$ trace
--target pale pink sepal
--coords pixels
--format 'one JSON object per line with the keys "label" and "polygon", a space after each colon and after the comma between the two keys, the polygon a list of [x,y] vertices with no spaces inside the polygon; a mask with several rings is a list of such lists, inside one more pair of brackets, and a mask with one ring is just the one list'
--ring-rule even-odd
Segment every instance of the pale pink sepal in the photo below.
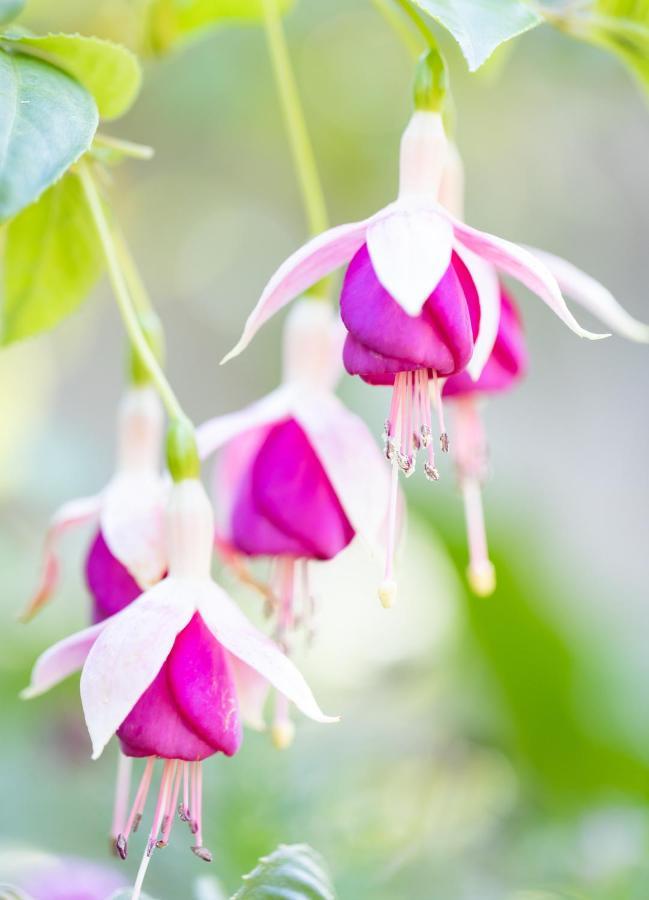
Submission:
{"label": "pale pink sepal", "polygon": [[382,553],[381,538],[383,534],[389,504],[390,474],[383,457],[371,433],[363,421],[353,413],[333,394],[302,394],[296,391],[293,403],[293,415],[307,435],[357,535],[373,553]]}
{"label": "pale pink sepal", "polygon": [[167,559],[164,529],[164,514],[169,486],[156,472],[141,471],[120,471],[111,481],[104,492],[101,514],[101,528],[105,541],[111,552],[131,574],[143,589],[156,584],[167,571]]}
{"label": "pale pink sepal", "polygon": [[240,715],[246,725],[254,730],[262,731],[266,728],[263,712],[270,690],[269,682],[255,670],[232,654],[228,654],[230,670],[234,679]]}
{"label": "pale pink sepal", "polygon": [[290,414],[290,410],[292,391],[286,386],[281,386],[263,398],[240,411],[213,418],[197,428],[196,432],[199,454],[203,461],[231,440],[248,431],[285,418]]}
{"label": "pale pink sepal", "polygon": [[503,272],[512,276],[541,298],[572,331],[579,336],[594,340],[603,338],[610,335],[592,333],[582,328],[567,307],[556,279],[547,267],[536,257],[528,251],[513,243],[470,227],[444,212],[453,224],[456,237],[463,245],[477,254]]}
{"label": "pale pink sepal", "polygon": [[367,246],[374,271],[380,283],[405,312],[412,316],[418,315],[427,299],[436,287],[450,264],[453,242],[453,229],[450,223],[433,208],[417,208],[402,204],[393,204],[389,214],[370,224],[367,230]]}
{"label": "pale pink sepal", "polygon": [[469,375],[474,381],[478,380],[490,356],[496,340],[500,320],[501,300],[501,289],[495,267],[465,247],[459,245],[455,245],[455,251],[467,267],[472,278],[478,294],[480,305],[480,325],[472,356],[470,361],[466,368]]}
{"label": "pale pink sepal", "polygon": [[47,603],[57,585],[60,571],[59,548],[59,541],[67,531],[95,520],[99,516],[102,499],[101,494],[89,497],[76,499],[63,504],[52,518],[47,531],[44,544],[40,579],[37,589],[20,616],[21,621],[28,621]]}
{"label": "pale pink sepal", "polygon": [[633,318],[618,302],[610,291],[598,281],[569,262],[548,252],[529,247],[528,250],[535,256],[552,272],[564,294],[598,318],[615,333],[632,341],[643,343],[649,342],[649,326]]}
{"label": "pale pink sepal", "polygon": [[331,272],[352,258],[356,251],[363,245],[368,224],[380,217],[380,213],[369,219],[356,223],[344,224],[333,228],[312,239],[289,257],[272,276],[255,308],[247,319],[242,336],[237,344],[222,360],[222,364],[235,357],[245,349],[261,326],[283,307]]}
{"label": "pale pink sepal", "polygon": [[197,585],[196,599],[199,612],[216,639],[234,656],[251,667],[297,707],[306,716],[323,723],[337,721],[336,717],[329,717],[322,712],[305,680],[295,665],[279,648],[276,644],[248,622],[247,618],[220,587],[213,582],[206,580]]}
{"label": "pale pink sepal", "polygon": [[41,695],[73,673],[81,669],[93,645],[106,624],[102,622],[70,636],[49,648],[39,657],[33,668],[29,686],[21,692],[21,698],[30,699]]}
{"label": "pale pink sepal", "polygon": [[106,623],[104,629],[91,649],[83,669],[81,679],[81,696],[84,713],[93,748],[93,759],[98,758],[111,737],[155,678],[169,654],[177,636],[189,622],[196,609],[192,581],[167,578],[152,588]]}

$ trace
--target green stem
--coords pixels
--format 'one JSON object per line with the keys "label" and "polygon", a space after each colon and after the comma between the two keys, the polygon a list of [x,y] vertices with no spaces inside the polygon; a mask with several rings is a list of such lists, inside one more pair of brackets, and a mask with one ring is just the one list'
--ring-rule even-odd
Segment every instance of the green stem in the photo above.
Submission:
{"label": "green stem", "polygon": [[160,396],[169,417],[173,421],[181,420],[189,421],[164,374],[143,332],[136,309],[128,289],[125,277],[120,264],[119,255],[113,233],[107,219],[91,170],[85,161],[77,167],[87,202],[104,252],[110,278],[119,310],[129,339],[143,366],[148,373]]}
{"label": "green stem", "polygon": [[310,232],[313,236],[320,233],[328,228],[328,219],[322,186],[319,176],[313,150],[304,115],[281,21],[277,8],[276,0],[262,0],[267,41],[275,78],[304,204]]}
{"label": "green stem", "polygon": [[119,264],[128,290],[137,312],[140,317],[154,313],[153,305],[138,269],[132,256],[122,232],[114,226],[111,233]]}
{"label": "green stem", "polygon": [[429,49],[439,51],[439,46],[434,33],[427,23],[423,15],[419,13],[410,0],[393,0],[410,20],[421,35]]}
{"label": "green stem", "polygon": [[97,132],[93,140],[94,145],[119,152],[130,158],[146,161],[150,160],[154,155],[154,149],[148,145],[144,145]]}

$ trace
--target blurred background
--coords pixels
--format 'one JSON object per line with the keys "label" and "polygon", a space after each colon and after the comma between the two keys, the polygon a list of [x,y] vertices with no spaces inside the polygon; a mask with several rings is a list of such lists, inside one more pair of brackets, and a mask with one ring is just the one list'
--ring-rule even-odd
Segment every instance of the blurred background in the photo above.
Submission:
{"label": "blurred background", "polygon": [[[342,899],[503,900],[582,898],[631,900],[649,897],[649,656],[646,651],[649,622],[649,421],[647,414],[648,349],[615,338],[594,344],[576,339],[537,299],[518,290],[533,362],[526,384],[486,407],[493,469],[485,500],[499,590],[486,601],[465,592],[463,520],[450,464],[436,486],[417,476],[408,483],[411,512],[398,607],[382,611],[364,560],[353,550],[320,574],[320,628],[313,652],[300,660],[326,710],[342,713],[338,727],[300,723],[294,747],[279,754],[264,735],[249,734],[236,760],[212,758],[206,766],[206,843],[215,852],[213,871],[227,896],[261,855],[281,842],[308,841],[325,856]],[[114,203],[168,333],[170,377],[195,422],[235,409],[267,392],[279,379],[281,318],[265,329],[248,352],[225,368],[218,368],[271,271],[305,236],[305,224],[261,28],[229,26],[146,66],[144,91],[133,110],[111,132],[156,147],[153,162],[129,163],[114,173]],[[115,411],[124,380],[122,327],[104,281],[80,313],[49,335],[13,347],[0,355],[0,481],[3,599],[0,617],[2,845],[107,860],[116,747],[92,764],[74,679],[39,701],[17,700],[37,653],[86,621],[88,606],[80,563],[90,535],[66,538],[64,585],[53,605],[29,628],[15,623],[16,613],[36,583],[45,523],[62,500],[95,492],[109,479],[113,465]],[[562,254],[607,284],[631,313],[648,321],[649,121],[645,102],[626,72],[605,54],[541,27],[504,48],[480,74],[469,76],[460,54],[448,43],[458,142],[467,168],[467,221],[503,236]],[[300,0],[285,22],[333,223],[360,219],[392,199],[396,191],[398,140],[410,113],[410,58],[368,0]],[[31,0],[21,22],[39,32],[66,30],[130,40],[133,5],[123,0]],[[189,896],[192,880],[205,874],[179,830],[169,848],[155,855],[146,889],[161,900]],[[380,435],[388,394],[345,377],[340,394]],[[142,850],[136,839],[128,862],[112,864],[132,879]],[[239,592],[249,612],[257,613],[255,597]]]}

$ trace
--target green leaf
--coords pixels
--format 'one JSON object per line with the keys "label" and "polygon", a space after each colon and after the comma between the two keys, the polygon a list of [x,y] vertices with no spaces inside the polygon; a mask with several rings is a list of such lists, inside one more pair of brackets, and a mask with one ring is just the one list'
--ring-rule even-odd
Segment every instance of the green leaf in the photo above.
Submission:
{"label": "green leaf", "polygon": [[231,900],[335,900],[334,890],[321,857],[306,844],[295,845],[281,845],[271,855],[261,858],[257,867],[250,874],[243,876],[244,884]]}
{"label": "green leaf", "polygon": [[51,34],[44,36],[4,36],[4,40],[20,45],[27,52],[33,52],[65,71],[83,85],[94,96],[101,118],[112,119],[125,113],[137,97],[141,84],[141,68],[135,55],[121,45],[102,39],[74,34]]}
{"label": "green leaf", "polygon": [[38,198],[41,193],[55,181],[90,147],[98,122],[98,114],[94,99],[80,84],[63,72],[43,61],[17,53],[6,53],[0,49],[0,221],[7,219]]}
{"label": "green leaf", "polygon": [[24,0],[0,0],[0,25],[3,25],[13,20],[20,14],[24,7]]}
{"label": "green leaf", "polygon": [[[163,53],[169,50],[177,43],[186,38],[198,35],[206,29],[231,24],[253,24],[263,20],[263,0],[152,0],[148,12],[147,32],[150,49],[155,53]],[[276,0],[278,9],[282,14],[288,11],[294,4],[295,0]]]}
{"label": "green leaf", "polygon": [[520,0],[413,0],[413,2],[435,19],[451,33],[458,43],[467,61],[470,71],[474,71],[480,67],[500,44],[534,27],[542,22],[542,17]]}
{"label": "green leaf", "polygon": [[2,329],[2,345],[49,330],[78,308],[101,273],[103,266],[103,256],[78,175],[69,173],[41,196],[40,200],[26,209],[7,225],[3,275],[4,279]]}

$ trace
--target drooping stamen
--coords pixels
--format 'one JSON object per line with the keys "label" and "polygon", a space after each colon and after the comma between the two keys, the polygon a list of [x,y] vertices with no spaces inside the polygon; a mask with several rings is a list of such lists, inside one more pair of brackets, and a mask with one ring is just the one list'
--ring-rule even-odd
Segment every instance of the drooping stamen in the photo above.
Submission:
{"label": "drooping stamen", "polygon": [[182,821],[189,822],[191,818],[191,814],[189,804],[189,763],[184,762],[182,766],[183,790],[183,801],[177,810]]}
{"label": "drooping stamen", "polygon": [[190,799],[192,814],[189,820],[190,831],[195,835],[197,832],[199,827],[198,820],[198,811],[197,776],[198,762],[193,762],[189,763],[190,771]]}
{"label": "drooping stamen", "polygon": [[442,397],[442,384],[439,379],[437,371],[433,369],[433,400],[436,410],[438,419],[440,434],[440,445],[443,452],[447,453],[449,449],[449,441],[448,434],[446,430]]}
{"label": "drooping stamen", "polygon": [[495,590],[496,582],[495,569],[489,558],[485,523],[480,482],[474,478],[463,478],[461,485],[464,503],[469,551],[469,565],[467,571],[467,578],[473,592],[479,596],[489,596]]}
{"label": "drooping stamen", "polygon": [[183,775],[183,771],[186,764],[182,761],[178,761],[175,768],[173,784],[169,794],[169,801],[163,818],[161,839],[157,841],[156,846],[160,848],[166,847],[168,843],[170,834],[173,824]]}
{"label": "drooping stamen", "polygon": [[175,771],[176,761],[167,759],[164,763],[159,793],[151,829],[137,875],[132,895],[132,900],[140,900],[143,883],[153,851],[156,846],[157,839],[161,826],[163,817],[168,805],[170,793]]}
{"label": "drooping stamen", "polygon": [[212,862],[212,854],[210,850],[203,846],[202,829],[202,765],[200,761],[193,764],[195,769],[194,785],[196,794],[195,807],[195,816],[194,820],[196,827],[195,831],[196,839],[196,844],[191,848],[193,853],[199,858],[206,862]]}
{"label": "drooping stamen", "polygon": [[130,791],[132,768],[132,758],[124,755],[118,751],[118,763],[116,781],[116,785],[111,834],[114,849],[118,854],[117,841],[126,818]]}
{"label": "drooping stamen", "polygon": [[316,623],[316,598],[312,590],[310,580],[309,563],[308,559],[302,559],[299,570],[300,574],[301,612],[300,623],[304,631],[307,646],[312,646],[315,639]]}
{"label": "drooping stamen", "polygon": [[155,762],[155,757],[148,757],[142,777],[138,787],[130,814],[123,829],[116,838],[115,845],[118,855],[125,861],[128,851],[128,841],[131,831],[136,831],[142,818],[144,808],[148,794],[152,778]]}
{"label": "drooping stamen", "polygon": [[394,562],[398,509],[398,469],[396,463],[393,459],[392,464],[391,483],[388,516],[388,530],[386,552],[386,562],[384,579],[379,586],[378,595],[382,606],[387,609],[393,606],[396,600],[397,586],[394,577]]}

